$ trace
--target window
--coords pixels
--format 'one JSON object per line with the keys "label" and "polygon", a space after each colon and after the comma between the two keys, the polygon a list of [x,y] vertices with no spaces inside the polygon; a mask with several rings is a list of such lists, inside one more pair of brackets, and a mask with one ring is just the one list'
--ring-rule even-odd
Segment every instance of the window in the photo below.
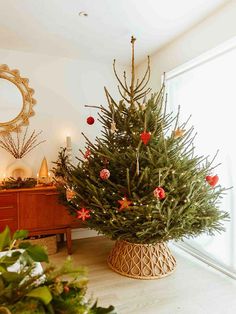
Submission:
{"label": "window", "polygon": [[214,174],[218,174],[221,186],[228,187],[235,186],[235,188],[228,191],[226,196],[222,199],[221,209],[229,212],[231,217],[230,222],[225,223],[226,232],[212,237],[205,235],[184,242],[184,248],[209,263],[213,264],[225,272],[236,278],[236,216],[235,212],[236,190],[236,108],[236,37],[226,43],[188,63],[166,74],[166,84],[168,96],[168,105],[173,111],[177,111],[179,104],[181,112],[180,117],[183,122],[191,115],[189,126],[194,125],[197,136],[195,142],[195,152],[199,155],[209,155],[213,157],[219,148],[219,153],[216,159],[216,163],[221,162],[220,166],[216,168]]}

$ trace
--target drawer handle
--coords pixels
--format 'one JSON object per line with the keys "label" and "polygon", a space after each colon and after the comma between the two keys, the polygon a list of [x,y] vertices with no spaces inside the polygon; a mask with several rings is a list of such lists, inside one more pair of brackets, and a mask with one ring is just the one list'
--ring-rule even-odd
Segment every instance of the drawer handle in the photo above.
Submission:
{"label": "drawer handle", "polygon": [[14,221],[14,218],[8,218],[4,219],[1,219],[0,222],[13,221]]}
{"label": "drawer handle", "polygon": [[8,206],[0,207],[0,211],[2,209],[11,209],[15,207],[11,205],[12,206]]}

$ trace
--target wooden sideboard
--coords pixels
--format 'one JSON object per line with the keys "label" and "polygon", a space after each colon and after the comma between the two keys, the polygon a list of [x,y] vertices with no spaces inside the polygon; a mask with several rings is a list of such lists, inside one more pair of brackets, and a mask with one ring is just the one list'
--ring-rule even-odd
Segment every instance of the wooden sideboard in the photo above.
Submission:
{"label": "wooden sideboard", "polygon": [[58,193],[55,187],[38,187],[38,188],[4,190],[0,190],[0,230],[4,229],[7,224],[12,231],[19,229],[24,229],[29,231],[29,236],[53,234],[66,234],[68,254],[72,254],[71,229],[74,228],[79,228],[82,224],[76,219],[69,215],[65,207],[58,202]]}

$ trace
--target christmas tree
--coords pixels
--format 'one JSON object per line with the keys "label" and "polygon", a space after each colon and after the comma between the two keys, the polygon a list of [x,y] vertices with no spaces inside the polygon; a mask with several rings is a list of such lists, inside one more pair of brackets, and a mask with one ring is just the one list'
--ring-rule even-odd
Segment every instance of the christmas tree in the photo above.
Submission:
{"label": "christmas tree", "polygon": [[206,158],[195,154],[193,144],[194,139],[193,128],[187,128],[187,122],[183,123],[179,122],[179,114],[167,113],[167,102],[164,83],[159,93],[153,95],[147,86],[150,76],[150,65],[149,58],[146,72],[141,80],[135,79],[134,46],[135,38],[131,38],[132,49],[131,80],[130,85],[125,71],[122,79],[117,75],[115,60],[113,64],[114,72],[119,84],[118,88],[121,98],[118,103],[105,88],[108,106],[99,106],[99,120],[103,127],[101,137],[97,137],[93,144],[84,134],[86,141],[86,147],[76,166],[68,164],[65,150],[60,152],[55,174],[61,177],[63,195],[71,214],[86,222],[87,226],[113,239],[124,240],[133,243],[149,244],[187,237],[194,237],[204,232],[212,235],[223,230],[222,221],[228,218],[228,214],[219,209],[220,200],[225,190],[218,183],[219,178],[215,173],[214,158],[210,161]]}

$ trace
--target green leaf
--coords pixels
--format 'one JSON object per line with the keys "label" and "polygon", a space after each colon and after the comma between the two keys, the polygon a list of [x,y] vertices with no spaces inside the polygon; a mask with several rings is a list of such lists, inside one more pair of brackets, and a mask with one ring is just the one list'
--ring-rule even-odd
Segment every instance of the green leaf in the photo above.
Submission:
{"label": "green leaf", "polygon": [[19,277],[20,279],[20,277],[19,273],[15,272],[11,272],[7,271],[8,272],[4,272],[2,275],[3,278],[9,283],[9,282],[13,282],[17,280]]}
{"label": "green leaf", "polygon": [[13,239],[16,240],[23,239],[27,237],[28,235],[28,231],[26,230],[17,230],[13,235]]}
{"label": "green leaf", "polygon": [[5,267],[2,265],[0,265],[0,273],[2,273],[6,271],[6,267]]}
{"label": "green leaf", "polygon": [[30,242],[22,242],[19,244],[19,248],[22,249],[26,249],[31,246],[32,246]]}
{"label": "green leaf", "polygon": [[0,233],[0,251],[1,251],[9,246],[11,241],[10,232],[10,230],[8,226],[7,225],[3,232]]}
{"label": "green leaf", "polygon": [[50,291],[47,286],[43,286],[34,289],[27,294],[26,295],[30,297],[38,298],[39,299],[46,305],[52,300],[52,296]]}
{"label": "green leaf", "polygon": [[92,311],[89,313],[94,314],[116,314],[116,312],[114,312],[114,307],[110,305],[108,308],[97,307],[97,301],[96,301],[90,311]]}
{"label": "green leaf", "polygon": [[0,266],[4,267],[4,266],[8,267],[16,263],[16,262],[19,258],[22,253],[18,251],[13,251],[13,253],[9,256],[5,255],[0,258]]}
{"label": "green leaf", "polygon": [[26,251],[28,254],[34,261],[39,262],[48,262],[48,256],[44,248],[38,245],[31,245],[26,248]]}
{"label": "green leaf", "polygon": [[0,291],[2,291],[5,287],[5,286],[2,276],[0,276]]}

